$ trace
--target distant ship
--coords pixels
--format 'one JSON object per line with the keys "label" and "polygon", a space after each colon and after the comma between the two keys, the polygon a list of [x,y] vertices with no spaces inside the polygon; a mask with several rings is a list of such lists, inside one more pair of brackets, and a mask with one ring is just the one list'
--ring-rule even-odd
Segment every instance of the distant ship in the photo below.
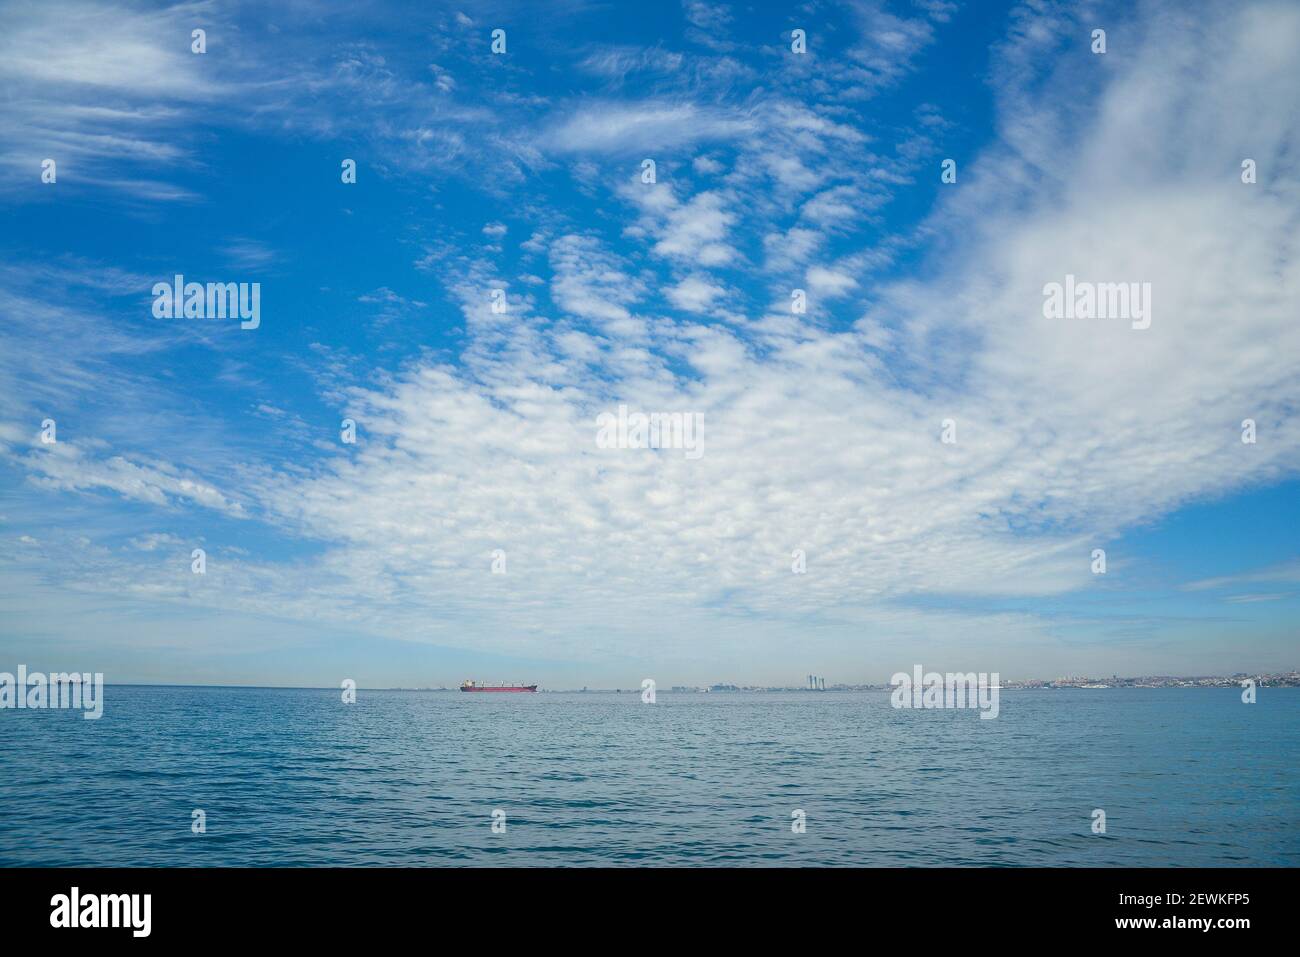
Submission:
{"label": "distant ship", "polygon": [[472,680],[466,679],[460,686],[461,692],[537,692],[537,685],[498,685],[480,684]]}

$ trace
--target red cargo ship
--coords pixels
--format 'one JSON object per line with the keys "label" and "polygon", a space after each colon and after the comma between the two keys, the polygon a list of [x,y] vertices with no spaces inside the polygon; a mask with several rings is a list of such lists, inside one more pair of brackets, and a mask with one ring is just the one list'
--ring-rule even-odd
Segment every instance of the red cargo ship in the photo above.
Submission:
{"label": "red cargo ship", "polygon": [[460,687],[461,692],[537,692],[537,685],[496,685],[480,684],[472,680],[465,680]]}

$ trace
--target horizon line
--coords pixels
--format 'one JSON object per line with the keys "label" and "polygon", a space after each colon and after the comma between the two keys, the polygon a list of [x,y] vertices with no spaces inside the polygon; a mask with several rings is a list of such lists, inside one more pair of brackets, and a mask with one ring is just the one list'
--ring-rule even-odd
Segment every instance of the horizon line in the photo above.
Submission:
{"label": "horizon line", "polygon": [[[1015,685],[1030,681],[1047,683],[1064,680],[1089,681],[1159,679],[1190,680],[1246,678],[1261,678],[1300,674],[1300,668],[1286,671],[1268,672],[1240,672],[1229,675],[1147,675],[1124,676],[1113,675],[1108,678],[1097,676],[1064,676],[1057,678],[1006,679]],[[200,688],[250,690],[305,690],[338,691],[342,686],[225,684],[146,682],[103,682],[104,687],[174,688]],[[806,686],[786,685],[738,685],[727,682],[718,682],[712,685],[680,685],[656,686],[657,690],[671,691],[675,686],[695,690],[721,686],[742,690],[791,691],[811,691]],[[356,690],[373,691],[459,691],[459,686],[440,686],[395,686],[373,687],[357,686]],[[626,688],[547,688],[549,692],[589,693],[594,692],[640,692],[640,686]],[[847,683],[841,682],[818,690],[865,688],[869,690],[882,690],[894,687],[889,683]],[[1000,683],[999,688],[1009,688],[1005,683]],[[539,691],[544,687],[538,682]],[[39,672],[28,671],[29,675]]]}

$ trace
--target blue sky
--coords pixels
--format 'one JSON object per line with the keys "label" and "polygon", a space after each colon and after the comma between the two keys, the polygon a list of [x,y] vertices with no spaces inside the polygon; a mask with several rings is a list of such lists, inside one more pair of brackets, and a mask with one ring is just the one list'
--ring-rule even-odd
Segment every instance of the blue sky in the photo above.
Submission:
{"label": "blue sky", "polygon": [[[0,3],[0,303],[0,662],[105,672],[109,681],[407,686],[514,677],[561,687],[728,681],[799,685],[807,673],[874,683],[915,664],[1037,678],[1061,674],[1226,673],[1295,668],[1300,574],[1300,351],[1299,166],[1300,13],[1293,4],[862,3],[835,4],[315,4]],[[179,272],[191,281],[261,283],[261,324],[153,317],[151,288]],[[1152,283],[1152,322],[1045,319],[1042,286],[1065,278]],[[700,416],[703,452],[597,447],[596,416],[619,407]],[[339,440],[343,418],[357,422],[356,444]],[[191,572],[192,549],[207,552],[206,574]],[[190,52],[193,29],[206,30],[206,53]],[[356,160],[357,182],[341,182],[342,160]],[[505,290],[507,313],[491,311],[491,290]]]}

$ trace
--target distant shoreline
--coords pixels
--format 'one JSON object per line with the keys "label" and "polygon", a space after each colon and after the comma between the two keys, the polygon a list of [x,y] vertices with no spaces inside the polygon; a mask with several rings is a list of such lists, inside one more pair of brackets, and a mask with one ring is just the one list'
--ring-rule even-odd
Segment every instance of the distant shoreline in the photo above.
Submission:
{"label": "distant shoreline", "polygon": [[[1253,680],[1259,688],[1300,687],[1300,671],[1269,674],[1241,674],[1229,676],[1148,676],[1134,677],[1033,679],[1017,681],[1005,680],[999,686],[1000,690],[1103,690],[1126,688],[1239,688],[1244,681]],[[659,689],[659,693],[682,694],[790,693],[822,694],[832,692],[876,692],[893,691],[892,684],[833,684],[821,689],[811,689],[804,686],[753,686],[733,685],[687,686],[678,685]],[[338,691],[334,686],[240,685],[191,683],[105,682],[104,687],[167,688],[197,688],[239,690],[305,690]],[[593,694],[600,693],[641,694],[640,688],[544,688],[539,685],[539,693]],[[357,688],[368,692],[386,691],[455,692],[459,687],[427,686],[423,687],[371,687]]]}

